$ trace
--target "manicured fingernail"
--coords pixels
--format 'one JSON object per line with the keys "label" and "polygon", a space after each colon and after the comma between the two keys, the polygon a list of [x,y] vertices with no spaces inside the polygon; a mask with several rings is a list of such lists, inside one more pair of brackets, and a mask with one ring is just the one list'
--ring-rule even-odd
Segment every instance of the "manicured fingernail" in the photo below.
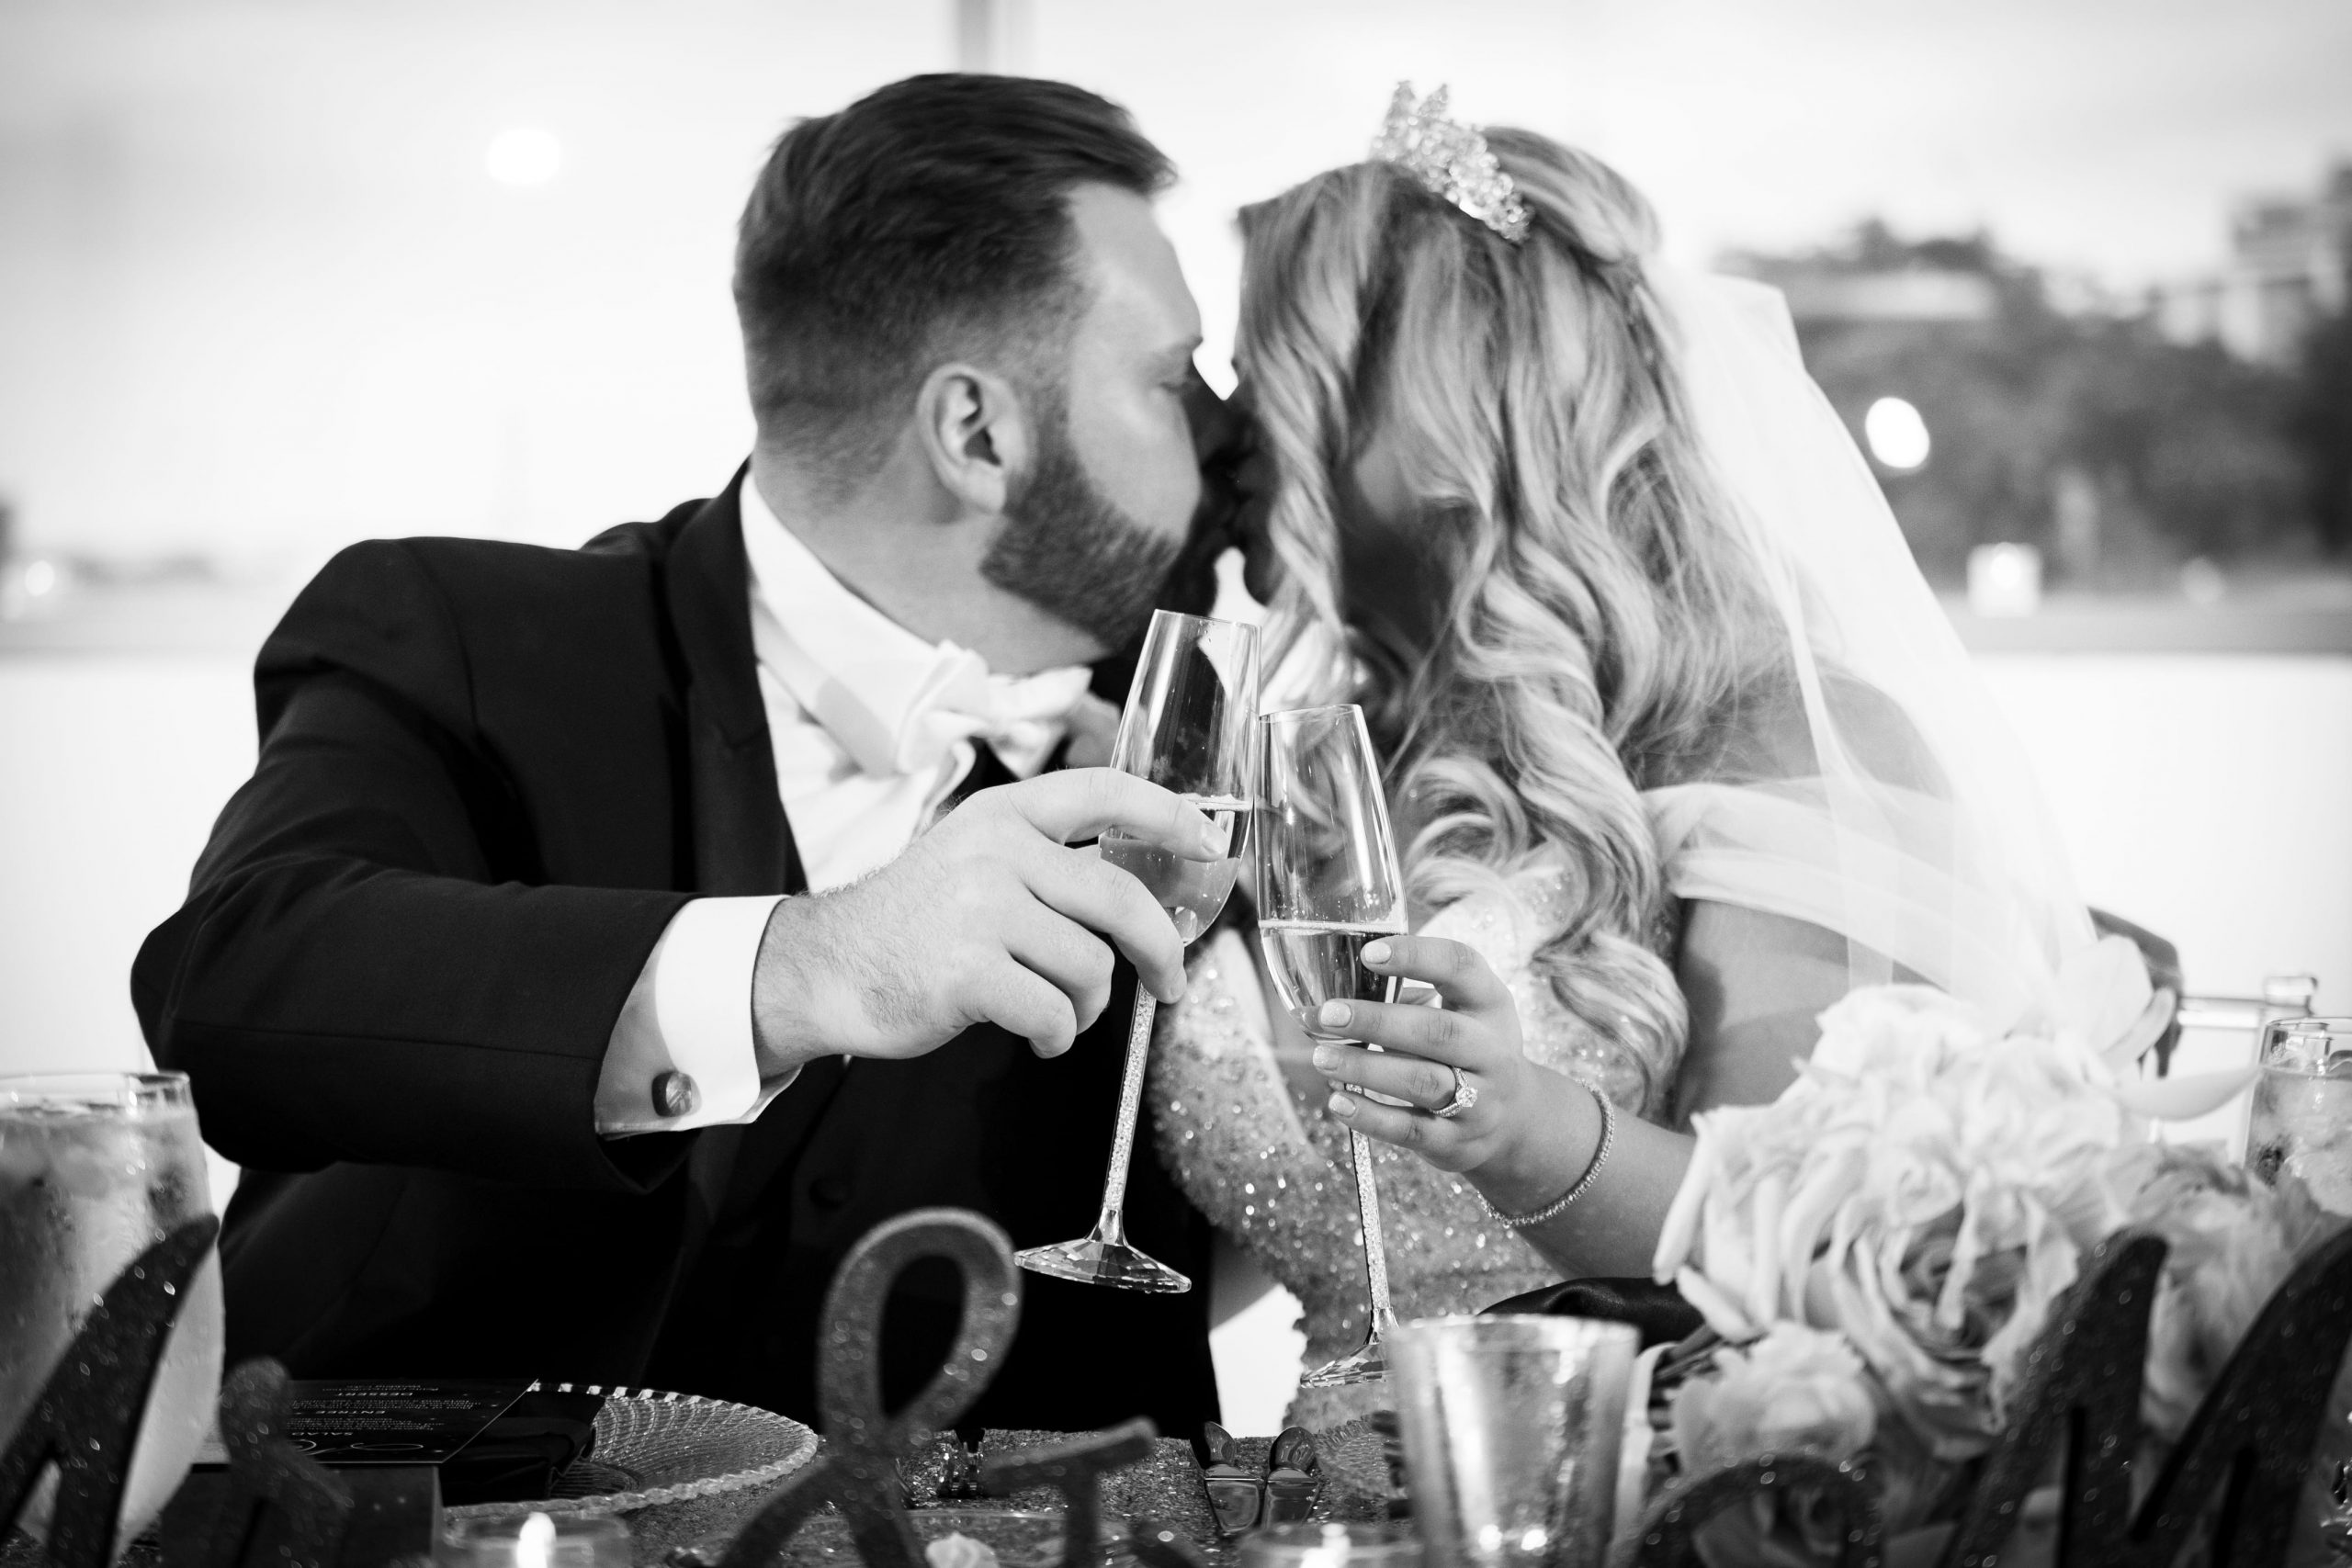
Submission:
{"label": "manicured fingernail", "polygon": [[1389,945],[1385,941],[1370,942],[1361,952],[1362,961],[1369,964],[1380,964],[1388,962],[1392,953]]}
{"label": "manicured fingernail", "polygon": [[1227,851],[1227,838],[1226,832],[1213,822],[1204,818],[1200,825],[1197,836],[1201,848],[1211,855],[1223,856]]}
{"label": "manicured fingernail", "polygon": [[1317,1011],[1317,1020],[1319,1024],[1328,1028],[1344,1027],[1350,1022],[1351,1010],[1347,1003],[1332,1000],[1323,1004]]}
{"label": "manicured fingernail", "polygon": [[1319,1070],[1327,1072],[1336,1070],[1340,1063],[1338,1050],[1329,1047],[1317,1047],[1313,1053],[1313,1064]]}
{"label": "manicured fingernail", "polygon": [[1328,1108],[1332,1114],[1343,1118],[1351,1118],[1356,1110],[1356,1102],[1347,1095],[1334,1092],[1328,1100]]}

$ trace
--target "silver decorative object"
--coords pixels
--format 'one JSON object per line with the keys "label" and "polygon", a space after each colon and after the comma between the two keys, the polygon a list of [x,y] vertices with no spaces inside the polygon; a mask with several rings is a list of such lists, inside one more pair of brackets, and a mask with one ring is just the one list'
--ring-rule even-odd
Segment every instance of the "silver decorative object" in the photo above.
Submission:
{"label": "silver decorative object", "polygon": [[[818,1394],[827,1451],[797,1472],[717,1556],[718,1568],[773,1568],[801,1525],[830,1504],[838,1509],[864,1568],[926,1568],[926,1554],[908,1513],[900,1463],[929,1445],[933,1433],[947,1431],[985,1388],[1012,1346],[1023,1292],[1010,1241],[1001,1228],[977,1213],[937,1207],[903,1213],[871,1230],[843,1260],[827,1297],[818,1353]],[[1098,1568],[1102,1561],[1102,1483],[1105,1474],[1148,1459],[1158,1447],[1151,1422],[1139,1418],[1114,1428],[983,1459],[979,1480],[992,1493],[1049,1485],[1063,1495],[1064,1568]],[[883,1307],[893,1283],[907,1268],[924,1258],[945,1258],[963,1276],[963,1307],[957,1339],[929,1384],[893,1414],[883,1407],[879,1340]],[[1136,1520],[1136,1551],[1165,1568],[1185,1568],[1187,1554],[1161,1539],[1162,1526]],[[681,1568],[712,1560],[697,1547],[670,1559]]]}
{"label": "silver decorative object", "polygon": [[[910,1211],[880,1224],[860,1240],[839,1268],[826,1300],[818,1350],[818,1393],[828,1452],[801,1469],[739,1533],[722,1558],[722,1568],[768,1568],[806,1517],[831,1503],[850,1524],[858,1556],[868,1568],[923,1568],[923,1551],[907,1517],[898,1461],[912,1452],[933,1432],[948,1428],[981,1393],[1010,1348],[1020,1314],[1021,1286],[1010,1242],[1000,1227],[979,1215],[953,1208]],[[963,1276],[963,1308],[956,1341],[927,1386],[892,1415],[884,1410],[879,1348],[882,1310],[892,1283],[912,1263],[933,1257],[954,1262]]]}
{"label": "silver decorative object", "polygon": [[1423,1320],[1402,1325],[1389,1340],[1415,1514],[1430,1568],[1600,1568],[1611,1538],[1622,1438],[1638,1335],[1629,1325],[1561,1317],[1481,1316]]}
{"label": "silver decorative object", "polygon": [[1530,231],[1531,213],[1480,132],[1447,118],[1448,88],[1441,86],[1417,104],[1411,84],[1399,82],[1382,130],[1372,148],[1371,158],[1398,166],[1428,189],[1513,243],[1522,243]]}

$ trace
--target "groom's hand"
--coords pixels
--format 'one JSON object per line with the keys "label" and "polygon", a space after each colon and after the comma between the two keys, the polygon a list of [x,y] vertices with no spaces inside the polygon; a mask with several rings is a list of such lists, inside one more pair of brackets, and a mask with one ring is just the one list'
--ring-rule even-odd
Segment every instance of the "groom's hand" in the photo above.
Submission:
{"label": "groom's hand", "polygon": [[1221,835],[1192,805],[1156,784],[1106,769],[1067,770],[975,794],[880,871],[839,890],[781,900],[763,934],[752,984],[753,1025],[763,1077],[772,1077],[827,1054],[905,1058],[930,1052],[976,1022],[992,1022],[1028,1040],[1041,1056],[1060,1055],[1108,1001],[1115,947],[1136,964],[1143,984],[1164,1000],[1182,992],[1182,946],[1166,912],[1135,877],[1068,843],[1115,829],[1193,860],[1216,860],[1229,852]]}

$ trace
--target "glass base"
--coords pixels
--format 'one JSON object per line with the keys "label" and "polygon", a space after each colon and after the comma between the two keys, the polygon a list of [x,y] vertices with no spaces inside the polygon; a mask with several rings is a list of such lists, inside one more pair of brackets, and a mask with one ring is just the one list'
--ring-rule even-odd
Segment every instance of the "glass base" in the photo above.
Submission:
{"label": "glass base", "polygon": [[1385,1380],[1389,1372],[1385,1343],[1375,1335],[1357,1352],[1306,1372],[1300,1380],[1301,1388],[1329,1388]]}
{"label": "glass base", "polygon": [[1125,1242],[1089,1238],[1027,1249],[1018,1253],[1016,1260],[1023,1269],[1069,1280],[1154,1293],[1185,1293],[1193,1289],[1193,1280]]}

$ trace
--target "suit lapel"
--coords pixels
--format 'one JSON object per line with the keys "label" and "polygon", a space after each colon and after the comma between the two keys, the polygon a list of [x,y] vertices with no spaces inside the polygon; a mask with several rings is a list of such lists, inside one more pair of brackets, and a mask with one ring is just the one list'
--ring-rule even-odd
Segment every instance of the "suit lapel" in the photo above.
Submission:
{"label": "suit lapel", "polygon": [[714,896],[798,892],[806,885],[778,795],[771,737],[759,691],[750,626],[748,571],[741,540],[738,489],[749,477],[740,470],[735,481],[684,525],[670,555],[666,588],[670,617],[684,667],[694,890]]}

